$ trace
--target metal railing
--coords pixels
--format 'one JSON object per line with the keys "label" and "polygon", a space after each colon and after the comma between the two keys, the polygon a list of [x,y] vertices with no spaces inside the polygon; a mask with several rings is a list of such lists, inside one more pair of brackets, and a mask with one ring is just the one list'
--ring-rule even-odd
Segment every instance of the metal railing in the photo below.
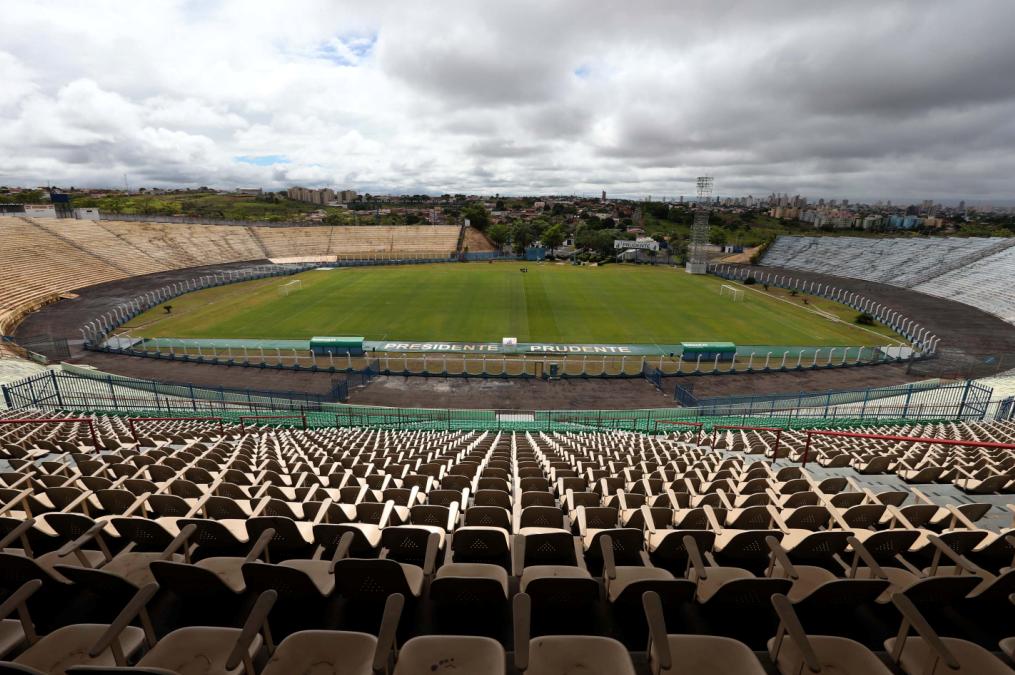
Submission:
{"label": "metal railing", "polygon": [[890,435],[830,430],[806,430],[806,440],[801,459],[801,465],[806,466],[809,458],[812,436],[824,436],[858,438],[899,442],[925,443],[932,444],[1015,450],[1015,444],[986,441],[974,441],[958,439],[946,439]]}
{"label": "metal railing", "polygon": [[0,425],[31,425],[55,423],[67,423],[86,424],[89,428],[93,443],[93,447],[98,448],[103,447],[99,442],[99,438],[95,429],[94,419],[83,417],[74,417],[72,418],[6,418],[0,419]]}

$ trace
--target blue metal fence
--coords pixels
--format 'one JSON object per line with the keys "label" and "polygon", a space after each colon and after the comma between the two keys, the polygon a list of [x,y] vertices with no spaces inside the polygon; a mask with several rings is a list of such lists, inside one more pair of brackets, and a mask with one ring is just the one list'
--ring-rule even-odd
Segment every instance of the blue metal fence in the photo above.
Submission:
{"label": "blue metal fence", "polygon": [[1002,400],[998,404],[995,419],[999,421],[1015,421],[1015,395]]}
{"label": "blue metal fence", "polygon": [[698,398],[679,384],[674,391],[674,399],[682,405],[699,409],[703,415],[726,414],[770,415],[780,411],[801,410],[825,411],[825,415],[843,407],[855,411],[861,419],[871,410],[891,410],[898,419],[915,418],[983,419],[987,414],[989,403],[992,397],[992,389],[971,381],[943,385],[937,380],[930,381],[889,387],[850,389],[816,392],[797,392],[781,394]]}
{"label": "blue metal fence", "polygon": [[54,408],[128,410],[135,409],[177,411],[223,410],[228,409],[253,410],[321,410],[325,404],[348,399],[348,385],[344,382],[334,382],[328,394],[320,394],[291,391],[275,391],[221,387],[207,387],[186,383],[165,382],[121,377],[97,372],[93,375],[67,373],[50,370],[0,387],[5,407],[14,409],[26,407],[47,409]]}

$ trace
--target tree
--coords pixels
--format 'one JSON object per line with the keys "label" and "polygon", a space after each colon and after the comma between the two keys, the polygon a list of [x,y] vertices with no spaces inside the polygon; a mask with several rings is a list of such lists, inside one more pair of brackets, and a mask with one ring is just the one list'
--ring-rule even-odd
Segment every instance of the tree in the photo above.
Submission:
{"label": "tree", "polygon": [[554,224],[544,230],[540,238],[543,244],[550,249],[551,254],[564,243],[565,236],[560,224]]}
{"label": "tree", "polygon": [[719,246],[723,246],[726,242],[726,236],[725,232],[721,229],[717,228],[712,228],[709,237],[709,242],[714,245]]}
{"label": "tree", "polygon": [[470,221],[470,226],[480,231],[485,231],[490,225],[490,221],[489,214],[483,204],[479,203],[472,203],[463,208],[461,212],[462,216]]}
{"label": "tree", "polygon": [[414,225],[420,223],[422,219],[418,214],[410,212],[406,214],[405,219],[406,225]]}
{"label": "tree", "polygon": [[604,257],[611,257],[614,253],[614,240],[621,237],[619,231],[615,230],[595,230],[583,228],[577,232],[575,239],[576,247],[587,250],[593,251]]}
{"label": "tree", "polygon": [[342,225],[345,220],[341,212],[336,209],[329,209],[323,220],[325,224],[333,226]]}
{"label": "tree", "polygon": [[532,242],[535,238],[535,234],[531,225],[523,220],[515,220],[511,229],[511,236],[514,252],[519,255],[524,254],[525,250]]}
{"label": "tree", "polygon": [[509,227],[503,223],[495,223],[487,230],[486,235],[489,240],[500,250],[511,238],[511,232]]}

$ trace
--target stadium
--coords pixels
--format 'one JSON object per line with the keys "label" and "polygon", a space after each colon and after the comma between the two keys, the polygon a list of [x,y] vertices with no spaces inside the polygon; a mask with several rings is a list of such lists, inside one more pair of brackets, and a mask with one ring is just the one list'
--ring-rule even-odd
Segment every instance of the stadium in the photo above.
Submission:
{"label": "stadium", "polygon": [[557,673],[922,673],[926,663],[961,663],[963,673],[1005,672],[1013,651],[1015,407],[1013,389],[1015,239],[779,237],[755,265],[710,258],[702,275],[671,265],[586,265],[506,256],[466,225],[343,227],[185,223],[166,218],[81,220],[0,216],[0,318],[3,326],[0,523],[0,656],[4,672],[178,672],[265,673]]}

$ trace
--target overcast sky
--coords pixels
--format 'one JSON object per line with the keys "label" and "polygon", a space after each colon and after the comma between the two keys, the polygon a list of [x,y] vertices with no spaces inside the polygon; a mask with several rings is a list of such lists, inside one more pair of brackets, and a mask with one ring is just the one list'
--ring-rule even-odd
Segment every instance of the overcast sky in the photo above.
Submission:
{"label": "overcast sky", "polygon": [[0,32],[0,184],[102,186],[155,186],[329,186],[369,192],[607,193],[635,197],[692,194],[695,175],[714,174],[717,194],[765,195],[774,191],[826,197],[997,200],[1015,197],[1015,0],[687,1],[525,0],[312,2],[236,1],[4,2]]}

